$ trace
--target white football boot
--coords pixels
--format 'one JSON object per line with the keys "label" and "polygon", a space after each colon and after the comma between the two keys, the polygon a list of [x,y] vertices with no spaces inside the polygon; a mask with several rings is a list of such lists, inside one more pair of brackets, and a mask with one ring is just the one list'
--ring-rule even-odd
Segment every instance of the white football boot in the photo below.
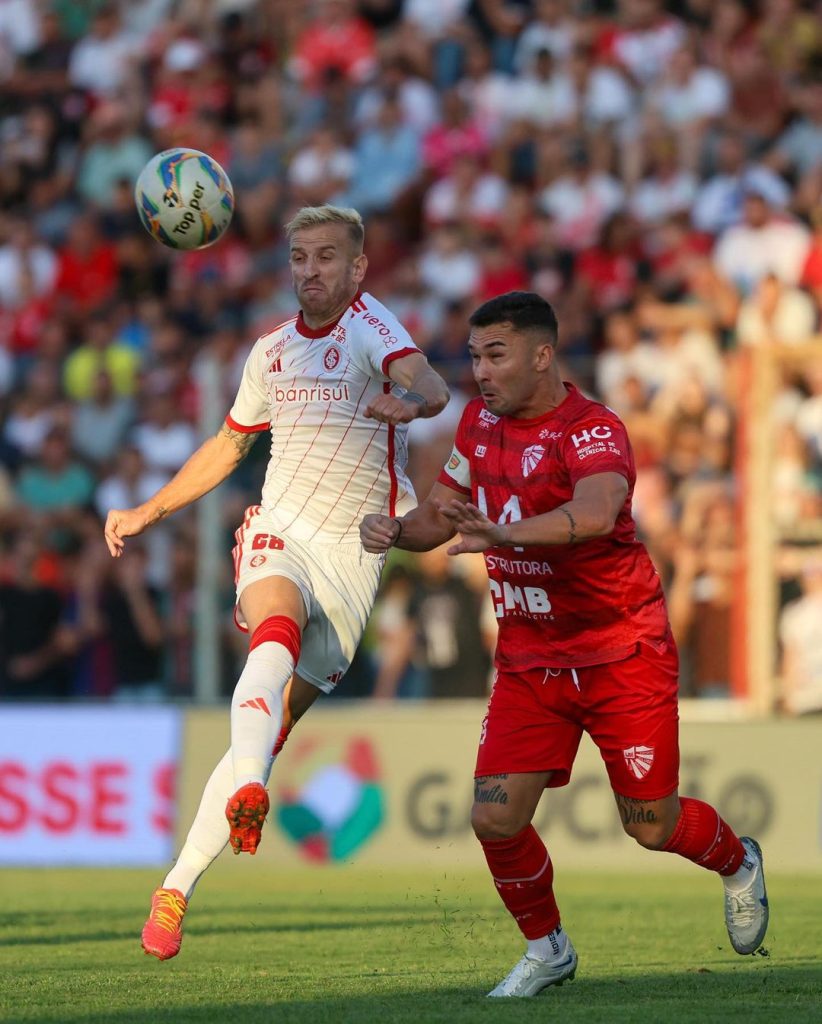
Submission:
{"label": "white football boot", "polygon": [[527,954],[520,959],[503,981],[488,993],[488,997],[533,997],[545,988],[554,985],[560,986],[567,980],[573,980],[576,971],[578,959],[572,943],[563,930],[559,937],[565,941],[559,956],[548,961],[532,957]]}
{"label": "white football boot", "polygon": [[728,934],[734,950],[741,955],[753,954],[761,945],[767,930],[769,918],[769,909],[764,874],[762,853],[758,843],[750,837],[740,837],[745,850],[744,866],[750,870],[749,880],[743,888],[730,887],[725,881],[725,917]]}

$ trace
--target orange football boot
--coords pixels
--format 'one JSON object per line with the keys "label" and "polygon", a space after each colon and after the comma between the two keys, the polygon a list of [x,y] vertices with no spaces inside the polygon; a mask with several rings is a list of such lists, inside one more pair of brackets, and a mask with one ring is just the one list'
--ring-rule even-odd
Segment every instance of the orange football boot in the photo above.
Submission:
{"label": "orange football boot", "polygon": [[173,889],[157,888],[152,895],[150,915],[142,930],[142,947],[146,954],[152,955],[161,960],[170,959],[179,953],[182,941],[182,921],[187,908],[187,900],[179,890]]}
{"label": "orange football boot", "polygon": [[230,828],[229,842],[235,855],[244,852],[255,854],[261,837],[261,830],[270,806],[268,793],[260,783],[248,783],[240,788],[228,801],[225,812]]}

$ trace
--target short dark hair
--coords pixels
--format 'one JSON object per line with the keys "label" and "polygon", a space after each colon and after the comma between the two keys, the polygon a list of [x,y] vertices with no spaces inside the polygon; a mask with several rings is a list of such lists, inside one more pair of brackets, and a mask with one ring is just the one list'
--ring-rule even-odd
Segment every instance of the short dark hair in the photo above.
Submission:
{"label": "short dark hair", "polygon": [[489,300],[477,308],[468,319],[471,327],[484,327],[502,323],[510,323],[517,331],[532,331],[547,334],[549,342],[555,348],[558,341],[558,323],[556,315],[550,303],[541,296],[532,292],[512,291]]}

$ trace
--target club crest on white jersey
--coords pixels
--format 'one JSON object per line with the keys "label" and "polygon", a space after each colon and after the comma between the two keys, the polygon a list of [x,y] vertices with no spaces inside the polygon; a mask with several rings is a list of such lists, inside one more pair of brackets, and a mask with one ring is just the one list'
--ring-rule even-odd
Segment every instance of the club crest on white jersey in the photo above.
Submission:
{"label": "club crest on white jersey", "polygon": [[629,747],[623,751],[626,764],[630,772],[638,779],[642,779],[646,777],[652,766],[654,759],[654,748],[646,746],[637,745]]}
{"label": "club crest on white jersey", "polygon": [[522,454],[521,466],[524,477],[528,477],[535,469],[545,454],[545,448],[539,444],[534,444],[525,448]]}

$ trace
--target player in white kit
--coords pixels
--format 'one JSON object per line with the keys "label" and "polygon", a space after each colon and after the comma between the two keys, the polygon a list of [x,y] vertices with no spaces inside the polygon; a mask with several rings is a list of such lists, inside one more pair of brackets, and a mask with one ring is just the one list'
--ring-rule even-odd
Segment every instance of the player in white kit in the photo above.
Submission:
{"label": "player in white kit", "polygon": [[151,912],[142,933],[143,950],[163,960],[178,954],[182,939],[182,919],[198,878],[229,842],[235,852],[255,852],[270,802],[265,788],[274,758],[294,722],[307,710],[321,691],[330,692],[349,667],[373,604],[385,556],[366,553],[359,539],[359,522],[365,513],[402,514],[416,504],[413,490],[405,474],[407,424],[415,418],[437,415],[449,401],[447,388],[391,312],[360,287],[366,271],[362,222],[357,211],[327,206],[301,209],[287,227],[293,281],[300,313],[257,340],[248,358],[237,397],[218,435],[206,441],[168,484],[138,508],[108,513],[105,539],[114,558],[122,553],[124,541],[202,496],[227,477],[247,453],[259,433],[271,430],[271,457],[259,505],[248,508],[233,551],[237,589],[236,621],[251,634],[249,656],[233,695],[231,711],[231,747],[212,773],[187,840],[173,868],[153,895]]}

